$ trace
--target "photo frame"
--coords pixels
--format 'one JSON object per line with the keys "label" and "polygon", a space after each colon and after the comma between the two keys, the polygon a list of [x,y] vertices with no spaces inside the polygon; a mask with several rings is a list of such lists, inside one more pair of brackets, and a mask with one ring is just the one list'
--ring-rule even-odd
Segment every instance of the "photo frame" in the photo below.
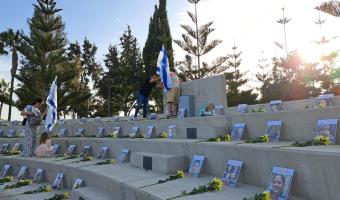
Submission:
{"label": "photo frame", "polygon": [[107,154],[109,148],[105,146],[103,146],[100,151],[98,155],[97,154],[97,159],[102,159],[106,158]]}
{"label": "photo frame", "polygon": [[120,117],[116,115],[117,116],[113,116],[112,118],[112,122],[119,122],[120,121]]}
{"label": "photo frame", "polygon": [[281,110],[282,102],[282,100],[273,100],[275,101],[271,101],[269,105],[269,110],[272,112],[277,112]]}
{"label": "photo frame", "polygon": [[186,108],[180,108],[178,111],[178,118],[185,118],[186,116]]}
{"label": "photo frame", "polygon": [[98,127],[97,130],[97,137],[101,138],[104,137],[105,137],[105,128],[103,127]]}
{"label": "photo frame", "polygon": [[317,124],[316,133],[315,131],[315,136],[319,136],[321,135],[325,137],[329,137],[330,142],[333,144],[337,143],[336,142],[337,123],[338,120],[336,119],[324,119],[322,120],[318,120]]}
{"label": "photo frame", "polygon": [[84,180],[77,178],[72,188],[73,190],[83,187],[83,181]]}
{"label": "photo frame", "polygon": [[43,176],[44,170],[39,168],[39,170],[38,168],[33,178],[33,182],[35,183],[39,183],[43,181]]}
{"label": "photo frame", "polygon": [[269,142],[279,142],[280,140],[280,134],[282,125],[282,121],[268,121],[266,127],[265,135],[267,135],[269,139]]}
{"label": "photo frame", "polygon": [[1,150],[0,151],[3,152],[8,150],[9,146],[9,144],[8,143],[4,143],[3,145],[2,143]]}
{"label": "photo frame", "polygon": [[147,139],[149,139],[153,137],[154,135],[155,130],[155,126],[153,125],[148,125],[146,130],[146,134],[145,135]]}
{"label": "photo frame", "polygon": [[238,180],[242,167],[243,163],[242,161],[234,160],[228,160],[226,164],[226,166],[223,174],[222,179],[226,184],[227,185],[231,187],[236,187],[237,185]]}
{"label": "photo frame", "polygon": [[59,144],[54,144],[52,147],[52,151],[51,155],[54,156],[56,156],[58,152],[59,148]]}
{"label": "photo frame", "polygon": [[15,135],[15,130],[12,128],[11,127],[8,131],[8,135],[6,136],[10,137],[14,137]]}
{"label": "photo frame", "polygon": [[271,199],[282,200],[287,200],[290,188],[294,173],[294,169],[285,168],[274,166],[272,170],[272,173],[266,190],[270,192]]}
{"label": "photo frame", "polygon": [[129,149],[123,149],[121,152],[120,156],[118,157],[117,161],[119,164],[129,161],[129,157],[130,151]]}
{"label": "photo frame", "polygon": [[101,121],[101,117],[95,117],[95,119],[94,119],[96,123],[100,123]]}
{"label": "photo frame", "polygon": [[150,113],[149,118],[148,116],[148,120],[156,120],[157,118],[157,113]]}
{"label": "photo frame", "polygon": [[139,136],[140,131],[139,127],[134,126],[133,128],[132,126],[131,132],[129,136],[132,138],[135,138]]}
{"label": "photo frame", "polygon": [[90,155],[90,151],[91,149],[90,145],[85,145],[83,148],[82,153],[81,151],[80,157],[90,156],[88,155]]}
{"label": "photo frame", "polygon": [[60,128],[58,136],[61,137],[65,137],[67,134],[67,129],[65,128]]}
{"label": "photo frame", "polygon": [[333,104],[334,94],[325,94],[323,95],[319,95],[317,98],[317,103],[319,107],[324,107],[333,106]]}
{"label": "photo frame", "polygon": [[121,128],[122,127],[117,126],[113,128],[113,133],[112,134],[114,138],[118,138],[120,136]]}
{"label": "photo frame", "polygon": [[23,179],[27,176],[26,175],[28,167],[26,166],[22,166],[20,169],[19,174],[18,172],[17,179],[20,179],[18,180]]}
{"label": "photo frame", "polygon": [[79,128],[78,130],[77,128],[76,135],[78,137],[84,136],[85,130],[83,128]]}
{"label": "photo frame", "polygon": [[246,124],[244,123],[235,123],[232,128],[231,135],[231,139],[234,141],[238,141],[242,140],[242,137],[244,133],[246,126]]}
{"label": "photo frame", "polygon": [[176,125],[170,125],[168,128],[168,138],[171,138],[172,139],[176,137]]}
{"label": "photo frame", "polygon": [[200,172],[204,162],[205,156],[199,155],[194,155],[189,169],[189,175],[197,178],[198,176],[199,178]]}
{"label": "photo frame", "polygon": [[52,186],[52,189],[58,189],[62,188],[63,184],[63,180],[64,174],[62,173],[58,173],[56,177]]}
{"label": "photo frame", "polygon": [[83,124],[87,122],[87,118],[83,117],[79,120],[80,124]]}
{"label": "photo frame", "polygon": [[237,113],[246,113],[247,111],[247,106],[249,105],[245,104],[239,104],[237,107]]}
{"label": "photo frame", "polygon": [[224,115],[226,113],[225,110],[225,106],[223,105],[216,105],[215,108],[215,114],[218,115]]}
{"label": "photo frame", "polygon": [[21,144],[22,143],[15,143],[12,149],[13,152],[16,152],[20,150]]}
{"label": "photo frame", "polygon": [[8,173],[11,167],[11,165],[7,164],[5,164],[0,173],[0,179],[4,178],[4,176],[5,178]]}
{"label": "photo frame", "polygon": [[73,155],[75,151],[76,147],[76,145],[69,145],[68,150],[67,148],[67,153],[65,154],[69,155]]}

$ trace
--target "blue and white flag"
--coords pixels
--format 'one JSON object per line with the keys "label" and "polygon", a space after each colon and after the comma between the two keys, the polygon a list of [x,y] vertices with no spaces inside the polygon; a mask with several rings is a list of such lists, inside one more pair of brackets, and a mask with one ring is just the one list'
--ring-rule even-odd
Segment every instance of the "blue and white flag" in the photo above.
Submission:
{"label": "blue and white flag", "polygon": [[45,121],[45,127],[50,133],[52,129],[57,120],[57,77],[56,77],[51,86],[51,88],[48,95],[46,103],[47,103],[48,107],[48,112]]}
{"label": "blue and white flag", "polygon": [[165,49],[163,45],[161,52],[160,50],[160,52],[158,57],[157,68],[157,74],[160,75],[161,81],[163,84],[165,89],[168,91],[171,89],[171,78],[170,73],[169,62],[167,54]]}

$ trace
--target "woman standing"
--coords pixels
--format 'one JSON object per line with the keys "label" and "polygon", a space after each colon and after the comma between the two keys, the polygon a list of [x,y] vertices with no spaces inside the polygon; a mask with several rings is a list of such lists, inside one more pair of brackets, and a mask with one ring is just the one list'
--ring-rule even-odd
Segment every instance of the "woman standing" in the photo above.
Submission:
{"label": "woman standing", "polygon": [[38,127],[40,124],[42,116],[41,111],[43,102],[41,98],[37,98],[35,102],[31,105],[27,105],[24,110],[24,111],[21,112],[21,115],[26,115],[27,117],[27,121],[24,128],[24,136],[23,155],[25,157],[32,157],[34,152],[37,145],[37,137]]}

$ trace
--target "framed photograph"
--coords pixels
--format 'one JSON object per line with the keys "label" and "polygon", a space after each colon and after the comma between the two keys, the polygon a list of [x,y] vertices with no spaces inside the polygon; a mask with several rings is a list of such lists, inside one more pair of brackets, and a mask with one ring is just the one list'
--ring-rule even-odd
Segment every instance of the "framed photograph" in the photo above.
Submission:
{"label": "framed photograph", "polygon": [[186,116],[186,109],[184,108],[180,108],[178,111],[178,118],[185,118]]}
{"label": "framed photograph", "polygon": [[146,138],[150,139],[151,138],[153,137],[155,128],[153,125],[149,125],[147,126],[146,135],[145,134]]}
{"label": "framed photograph", "polygon": [[76,145],[69,145],[67,152],[67,155],[73,155],[75,151],[76,147]]}
{"label": "framed photograph", "polygon": [[83,130],[85,129],[80,128],[78,130],[77,128],[76,135],[77,136],[83,136],[85,131]]}
{"label": "framed photograph", "polygon": [[33,181],[35,183],[39,183],[43,181],[43,176],[44,170],[42,169],[37,169],[37,170],[34,176]]}
{"label": "framed photograph", "polygon": [[15,144],[12,149],[13,152],[19,151],[21,146],[21,143],[15,143]]}
{"label": "framed photograph", "polygon": [[82,157],[89,156],[90,155],[90,151],[91,147],[89,145],[85,145],[83,148],[83,150],[80,155]]}
{"label": "framed photograph", "polygon": [[222,179],[226,184],[232,187],[236,187],[240,172],[241,172],[242,165],[243,163],[242,161],[234,160],[228,160],[226,164],[226,166],[223,174]]}
{"label": "framed photograph", "polygon": [[319,95],[319,97],[317,97],[317,102],[319,107],[323,107],[332,106],[333,104],[334,94],[326,94],[322,95]]}
{"label": "framed photograph", "polygon": [[11,128],[11,129],[8,130],[8,137],[14,137],[15,135],[15,130]]}
{"label": "framed photograph", "polygon": [[130,135],[131,139],[132,138],[138,137],[140,131],[139,127],[135,127],[137,126],[133,127],[132,127]]}
{"label": "framed photograph", "polygon": [[119,137],[120,133],[121,127],[117,127],[119,126],[113,128],[113,137],[115,138]]}
{"label": "framed photograph", "polygon": [[65,128],[61,128],[59,131],[59,135],[58,133],[59,137],[65,137],[67,133],[67,129]]}
{"label": "framed photograph", "polygon": [[77,178],[74,184],[72,189],[75,190],[73,189],[77,189],[83,186],[83,180],[78,178]]}
{"label": "framed photograph", "polygon": [[269,106],[269,110],[273,112],[277,112],[281,110],[282,100],[273,100],[275,101],[271,101]]}
{"label": "framed photograph", "polygon": [[58,189],[62,187],[63,182],[62,182],[64,174],[62,173],[58,173],[52,186],[53,189]]}
{"label": "framed photograph", "polygon": [[59,121],[58,119],[58,124],[61,125],[65,124],[66,120],[64,119],[60,119]]}
{"label": "framed photograph", "polygon": [[2,144],[1,148],[1,152],[3,152],[7,150],[8,150],[9,146],[9,144],[7,143],[3,143],[5,144]]}
{"label": "framed photograph", "polygon": [[79,122],[82,124],[87,122],[87,118],[83,117],[82,117]]}
{"label": "framed photograph", "polygon": [[130,153],[129,149],[123,149],[119,157],[118,158],[117,162],[120,164],[128,161],[129,159],[129,153]]}
{"label": "framed photograph", "polygon": [[95,121],[96,123],[100,123],[101,121],[101,117],[95,117]]}
{"label": "framed photograph", "polygon": [[59,148],[59,144],[54,144],[52,147],[52,153],[51,154],[52,156],[56,156]]}
{"label": "framed photograph", "polygon": [[120,117],[118,116],[113,116],[112,121],[115,122],[119,122],[120,121]]}
{"label": "framed photograph", "polygon": [[148,120],[156,120],[157,118],[157,114],[155,113],[150,113],[149,118],[148,116]]}
{"label": "framed photograph", "polygon": [[233,141],[238,141],[242,140],[242,138],[246,125],[245,123],[237,123],[233,124],[233,125],[231,133],[231,137]]}
{"label": "framed photograph", "polygon": [[11,167],[9,164],[7,164],[5,165],[4,166],[1,171],[0,174],[0,179],[4,178],[4,176],[5,178],[8,173]]}
{"label": "framed photograph", "polygon": [[239,104],[237,107],[237,112],[240,113],[246,113],[247,111],[247,104]]}
{"label": "framed photograph", "polygon": [[172,138],[171,139],[175,138],[176,134],[176,125],[170,125],[168,128],[168,138]]}
{"label": "framed photograph", "polygon": [[318,120],[317,125],[316,131],[315,135],[317,136],[321,135],[325,137],[329,137],[331,143],[334,144],[335,144],[336,139],[337,123],[337,119],[324,119],[322,120]]}
{"label": "framed photograph", "polygon": [[194,155],[189,169],[189,175],[193,176],[194,177],[199,177],[200,173],[202,167],[204,162],[205,156],[198,155]]}
{"label": "framed photograph", "polygon": [[26,166],[22,166],[17,176],[17,179],[24,179],[25,178],[28,167]]}
{"label": "framed photograph", "polygon": [[97,130],[97,137],[99,137],[100,138],[105,136],[105,128],[103,127],[98,127]]}
{"label": "framed photograph", "polygon": [[106,158],[107,153],[108,149],[108,147],[104,146],[103,146],[100,151],[98,155],[97,154],[97,159],[102,159]]}
{"label": "framed photograph", "polygon": [[294,169],[285,168],[273,166],[272,172],[267,189],[270,193],[271,200],[287,200],[292,180],[293,179]]}
{"label": "framed photograph", "polygon": [[224,115],[225,113],[225,109],[224,105],[216,105],[215,108],[215,114],[218,115]]}
{"label": "framed photograph", "polygon": [[270,142],[279,142],[280,138],[280,134],[282,123],[282,121],[268,121],[267,124],[266,128],[265,135],[268,135],[269,141]]}

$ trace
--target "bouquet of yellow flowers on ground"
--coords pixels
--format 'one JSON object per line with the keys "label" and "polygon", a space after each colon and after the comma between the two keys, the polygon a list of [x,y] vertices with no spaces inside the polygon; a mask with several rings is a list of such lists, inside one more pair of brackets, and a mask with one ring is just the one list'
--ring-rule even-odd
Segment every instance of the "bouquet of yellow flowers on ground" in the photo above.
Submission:
{"label": "bouquet of yellow flowers on ground", "polygon": [[269,138],[268,135],[264,135],[262,136],[249,139],[251,140],[246,140],[246,143],[267,143],[269,142]]}
{"label": "bouquet of yellow flowers on ground", "polygon": [[22,194],[31,194],[40,193],[51,192],[52,190],[52,189],[51,185],[46,185],[48,186],[42,186],[35,190],[27,191]]}
{"label": "bouquet of yellow flowers on ground", "polygon": [[103,165],[112,164],[112,165],[116,163],[116,160],[114,159],[110,160],[108,160],[97,162],[96,165]]}
{"label": "bouquet of yellow flowers on ground", "polygon": [[189,195],[193,195],[202,193],[209,192],[222,191],[222,189],[224,184],[222,180],[218,178],[213,178],[208,184],[203,186],[199,186],[198,188],[194,188],[191,192],[187,193],[186,191],[183,191],[182,195],[185,196]]}
{"label": "bouquet of yellow flowers on ground", "polygon": [[16,151],[18,150],[15,151],[11,150],[8,150],[0,152],[5,156],[20,155],[21,155],[21,151]]}
{"label": "bouquet of yellow flowers on ground", "polygon": [[216,142],[227,141],[231,141],[231,137],[230,134],[225,135],[227,136],[220,136],[216,138],[210,138],[206,141],[211,142]]}
{"label": "bouquet of yellow flowers on ground", "polygon": [[13,176],[7,176],[1,179],[0,180],[0,185],[1,185],[8,182],[12,182],[13,180]]}
{"label": "bouquet of yellow flowers on ground", "polygon": [[312,140],[307,141],[303,142],[299,142],[297,141],[292,144],[292,146],[299,147],[314,146],[323,145],[327,145],[331,144],[330,139],[331,138],[324,136],[320,135],[316,137]]}
{"label": "bouquet of yellow flowers on ground", "polygon": [[159,184],[174,180],[178,179],[183,178],[185,177],[184,172],[182,170],[178,170],[175,175],[172,175],[167,178],[168,179],[163,180],[159,180],[158,183]]}
{"label": "bouquet of yellow flowers on ground", "polygon": [[10,189],[19,188],[24,186],[31,185],[33,183],[32,180],[26,179],[28,180],[20,180],[14,184],[10,185],[7,185],[3,188],[6,190]]}
{"label": "bouquet of yellow flowers on ground", "polygon": [[243,200],[270,200],[270,192],[268,191],[264,191],[263,193],[257,194],[257,193],[253,196],[255,197],[243,198]]}
{"label": "bouquet of yellow flowers on ground", "polygon": [[69,199],[70,198],[70,194],[67,192],[62,193],[64,194],[56,194],[52,197],[48,199],[45,200],[58,200]]}
{"label": "bouquet of yellow flowers on ground", "polygon": [[84,162],[93,160],[93,157],[89,156],[86,156],[82,157],[82,159],[80,161]]}
{"label": "bouquet of yellow flowers on ground", "polygon": [[165,132],[161,132],[159,136],[159,138],[168,138],[168,134]]}

